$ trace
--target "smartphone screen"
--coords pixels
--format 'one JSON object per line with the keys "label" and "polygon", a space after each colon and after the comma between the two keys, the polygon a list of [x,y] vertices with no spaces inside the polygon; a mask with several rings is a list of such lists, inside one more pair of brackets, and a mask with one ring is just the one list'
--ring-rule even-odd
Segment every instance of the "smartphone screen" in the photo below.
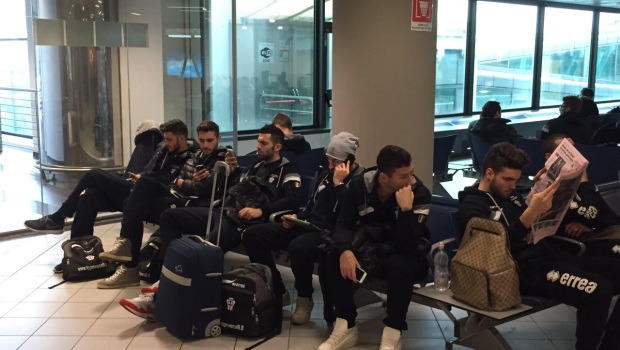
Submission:
{"label": "smartphone screen", "polygon": [[203,164],[198,164],[197,166],[196,164],[195,170],[198,171],[199,171],[205,168]]}
{"label": "smartphone screen", "polygon": [[356,278],[358,282],[359,283],[363,283],[367,275],[367,274],[365,271],[358,267],[357,269],[356,267]]}

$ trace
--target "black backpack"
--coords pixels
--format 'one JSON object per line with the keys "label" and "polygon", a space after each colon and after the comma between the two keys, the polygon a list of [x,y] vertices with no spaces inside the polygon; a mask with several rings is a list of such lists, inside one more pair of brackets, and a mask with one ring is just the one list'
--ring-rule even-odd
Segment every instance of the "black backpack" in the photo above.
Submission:
{"label": "black backpack", "polygon": [[139,271],[140,279],[150,283],[153,283],[159,280],[162,268],[163,259],[161,259],[161,241],[160,232],[159,229],[153,233],[140,252]]}
{"label": "black backpack", "polygon": [[116,264],[99,259],[99,254],[104,251],[101,240],[95,236],[83,236],[68,240],[62,243],[62,248],[64,252],[62,263],[64,281],[82,281],[99,279],[107,277],[113,274],[116,269]]}
{"label": "black backpack", "polygon": [[240,219],[237,212],[246,207],[255,208],[259,208],[266,203],[281,199],[281,192],[275,184],[271,184],[259,177],[253,175],[244,178],[243,180],[232,187],[228,191],[229,196],[225,208],[227,218],[234,224],[239,227],[245,228],[251,225],[262,223],[265,221],[263,217],[249,220],[245,219]]}
{"label": "black backpack", "polygon": [[224,274],[223,281],[221,315],[221,328],[225,332],[240,336],[252,338],[268,335],[274,335],[278,326],[276,318],[276,312],[281,312],[282,306],[275,305],[275,297],[273,291],[273,283],[270,269],[262,264],[252,263]]}

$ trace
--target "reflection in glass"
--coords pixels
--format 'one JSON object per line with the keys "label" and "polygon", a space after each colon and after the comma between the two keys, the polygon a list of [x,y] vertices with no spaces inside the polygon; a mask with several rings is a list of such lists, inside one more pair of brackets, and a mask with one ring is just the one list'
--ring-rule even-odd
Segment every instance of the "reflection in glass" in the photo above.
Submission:
{"label": "reflection in glass", "polygon": [[588,81],[591,43],[592,11],[586,11],[552,8],[546,8],[545,13],[541,83],[540,106],[559,105],[563,96],[570,95],[578,95],[581,89],[587,86]]}
{"label": "reflection in glass", "polygon": [[477,9],[474,86],[473,111],[481,111],[483,105],[490,100],[499,101],[503,109],[527,107],[531,105],[532,95],[533,67],[537,7],[531,6],[484,2],[478,2]]}
{"label": "reflection in glass", "polygon": [[612,100],[620,98],[620,57],[619,53],[620,45],[620,14],[605,13],[601,13],[599,20],[599,31],[597,57],[595,91],[595,100],[600,101]]}
{"label": "reflection in glass", "polygon": [[463,113],[463,106],[466,40],[468,9],[468,2],[460,0],[443,0],[438,2],[438,10],[436,72],[436,85],[435,108],[435,115],[459,113]]}
{"label": "reflection in glass", "polygon": [[237,31],[237,111],[239,130],[257,129],[266,123],[270,123],[273,116],[278,113],[286,113],[292,118],[294,126],[313,125],[313,88],[314,28],[313,0],[283,1],[278,2],[249,0],[237,0]]}

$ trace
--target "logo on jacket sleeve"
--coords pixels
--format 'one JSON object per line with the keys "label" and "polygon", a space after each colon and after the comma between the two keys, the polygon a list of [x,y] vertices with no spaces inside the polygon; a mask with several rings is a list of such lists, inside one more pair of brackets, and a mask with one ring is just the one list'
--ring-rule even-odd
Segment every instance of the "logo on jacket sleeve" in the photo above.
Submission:
{"label": "logo on jacket sleeve", "polygon": [[176,265],[175,267],[175,271],[180,274],[182,274],[183,273],[183,269],[182,265]]}
{"label": "logo on jacket sleeve", "polygon": [[231,297],[229,297],[226,301],[227,310],[229,311],[233,311],[235,303],[236,303],[235,299]]}
{"label": "logo on jacket sleeve", "polygon": [[558,280],[560,276],[558,271],[554,270],[547,272],[547,279],[553,282],[557,281]]}
{"label": "logo on jacket sleeve", "polygon": [[613,246],[611,250],[612,250],[612,252],[617,254],[620,253],[620,245],[617,245]]}

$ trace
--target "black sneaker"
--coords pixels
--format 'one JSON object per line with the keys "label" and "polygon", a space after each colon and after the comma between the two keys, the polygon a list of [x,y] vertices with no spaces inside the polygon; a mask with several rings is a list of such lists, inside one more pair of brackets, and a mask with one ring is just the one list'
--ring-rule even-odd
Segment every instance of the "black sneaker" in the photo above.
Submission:
{"label": "black sneaker", "polygon": [[62,234],[64,231],[64,221],[61,223],[57,223],[52,220],[49,216],[45,216],[41,218],[36,220],[28,220],[23,223],[29,229],[33,231],[44,233],[53,234]]}
{"label": "black sneaker", "polygon": [[53,271],[55,274],[59,274],[63,273],[63,267],[61,262],[60,264],[56,265],[53,269]]}

